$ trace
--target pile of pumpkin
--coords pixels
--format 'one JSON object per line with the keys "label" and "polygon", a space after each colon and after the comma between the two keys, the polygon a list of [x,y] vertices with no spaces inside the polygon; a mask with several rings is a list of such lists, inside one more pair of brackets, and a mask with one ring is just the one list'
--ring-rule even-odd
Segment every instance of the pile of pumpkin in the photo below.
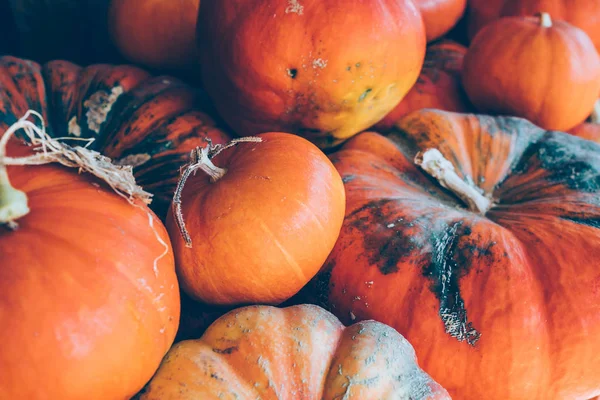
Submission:
{"label": "pile of pumpkin", "polygon": [[[0,326],[0,399],[362,399],[589,399],[600,394],[600,146],[600,107],[595,106],[600,91],[600,3],[587,0],[161,0],[111,0],[102,14],[112,42],[131,65],[81,65],[59,60],[39,63],[9,55],[0,56]],[[179,78],[148,73],[142,67],[177,73]],[[13,12],[29,2],[10,0]],[[27,16],[14,25],[27,27]]]}

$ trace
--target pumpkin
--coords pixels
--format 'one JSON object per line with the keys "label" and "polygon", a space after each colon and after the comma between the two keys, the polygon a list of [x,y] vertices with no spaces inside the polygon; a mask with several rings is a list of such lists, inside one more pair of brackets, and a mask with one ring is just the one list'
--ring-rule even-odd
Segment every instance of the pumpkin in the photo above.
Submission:
{"label": "pumpkin", "polygon": [[[568,130],[583,122],[591,112],[600,92],[600,57],[585,32],[565,22],[559,21],[553,22],[548,14],[543,14],[539,17],[508,17],[492,22],[478,33],[465,55],[462,74],[462,81],[467,95],[477,109],[486,113],[505,114],[523,117],[545,129]],[[561,60],[560,64],[552,60]]]}
{"label": "pumpkin", "polygon": [[460,19],[465,11],[467,4],[467,0],[414,0],[415,4],[421,13],[425,26],[427,41],[430,42],[440,38],[450,31],[457,23]]}
{"label": "pumpkin", "polygon": [[121,164],[133,166],[136,181],[155,196],[152,206],[159,216],[164,216],[171,202],[179,175],[179,167],[188,160],[190,150],[205,143],[205,137],[217,143],[229,140],[228,134],[218,128],[207,113],[211,110],[204,95],[176,79],[165,76],[153,77],[141,69],[125,65],[115,66],[103,64],[93,65],[83,68],[65,61],[51,61],[42,66],[30,61],[7,56],[0,58],[0,121],[10,125],[31,109],[40,112],[48,123],[48,133],[52,136],[94,140],[87,148],[100,152]]}
{"label": "pumpkin", "polygon": [[595,45],[596,49],[600,50],[600,26],[596,23],[600,17],[600,5],[597,1],[581,0],[472,0],[470,4],[471,11],[469,15],[469,34],[471,38],[488,23],[501,17],[512,16],[531,16],[543,12],[550,14],[555,20],[562,20],[578,27],[587,33]]}
{"label": "pumpkin", "polygon": [[386,130],[392,128],[401,117],[414,111],[425,108],[434,108],[448,111],[465,112],[471,108],[462,89],[461,78],[462,64],[467,48],[460,44],[449,40],[444,40],[435,43],[428,47],[423,68],[416,83],[406,96],[387,116],[374,126],[374,130]]}
{"label": "pumpkin", "polygon": [[328,400],[339,399],[449,399],[448,393],[419,368],[414,351],[409,343],[391,327],[374,321],[364,321],[345,328],[332,314],[315,305],[299,305],[281,309],[268,306],[250,306],[232,311],[214,322],[200,339],[180,342],[169,351],[157,373],[139,400],[236,399],[293,399],[297,400],[320,399]]}
{"label": "pumpkin", "polygon": [[180,0],[174,1],[152,0],[112,0],[109,9],[108,24],[111,36],[120,52],[130,61],[157,68],[183,69],[194,65],[197,60],[195,37],[196,23],[200,0]]}
{"label": "pumpkin", "polygon": [[416,81],[424,59],[426,42],[422,18],[411,0],[376,0],[367,2],[360,0],[267,0],[259,3],[251,0],[202,1],[198,23],[198,34],[203,83],[223,119],[241,136],[277,131],[294,133],[307,138],[323,148],[332,147],[377,122],[396,106]]}
{"label": "pumpkin", "polygon": [[[250,143],[239,143],[217,155],[210,146],[203,148],[194,168],[204,171],[191,177],[186,186],[176,190],[173,212],[169,213],[167,224],[173,244],[181,286],[191,297],[209,304],[228,305],[255,303],[278,304],[296,294],[319,270],[335,243],[343,221],[345,200],[343,183],[337,171],[325,155],[315,146],[305,139],[291,134],[273,132],[262,134]],[[186,177],[193,169],[185,168]]]}
{"label": "pumpkin", "polygon": [[[89,174],[54,165],[6,167],[7,160],[32,163],[31,149],[11,138],[15,127],[25,123],[20,119],[8,133],[5,113],[0,126],[0,261],[0,322],[3,328],[0,333],[4,348],[0,355],[0,399],[90,399],[115,400],[131,398],[151,378],[175,337],[180,314],[179,293],[172,251],[167,232],[157,217],[140,201],[131,200],[132,205],[115,193],[105,183]],[[124,172],[84,149],[68,150],[53,143],[38,154],[38,161],[50,162],[54,156],[68,163],[82,154],[92,155],[93,162],[73,164],[112,177]],[[45,100],[37,96],[40,91],[30,90],[14,100],[16,105],[28,101],[42,104]],[[113,179],[107,182],[114,188],[120,181]],[[3,101],[9,92],[2,90]],[[133,196],[139,189],[127,193]],[[51,143],[47,137],[43,144]],[[5,154],[7,139],[9,146]]]}
{"label": "pumpkin", "polygon": [[543,130],[523,119],[452,113],[435,110],[421,110],[404,117],[386,137],[370,131],[356,136],[330,157],[345,182],[347,201],[346,216],[339,238],[326,264],[306,291],[319,304],[328,305],[343,322],[373,318],[394,327],[412,343],[424,369],[456,399],[514,400],[519,399],[585,399],[600,394],[600,273],[594,260],[600,259],[600,145],[560,132]]}

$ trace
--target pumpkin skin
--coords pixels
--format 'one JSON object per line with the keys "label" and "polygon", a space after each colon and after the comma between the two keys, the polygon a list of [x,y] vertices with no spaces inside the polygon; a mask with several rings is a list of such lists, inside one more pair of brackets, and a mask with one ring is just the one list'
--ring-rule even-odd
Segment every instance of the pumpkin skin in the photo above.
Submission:
{"label": "pumpkin skin", "polygon": [[[486,113],[511,115],[523,117],[543,128],[555,130],[568,130],[583,122],[592,111],[600,90],[600,57],[585,32],[565,22],[555,20],[550,28],[545,26],[543,18],[533,17],[507,17],[490,23],[478,33],[468,50],[463,62],[462,81],[466,92],[470,100],[477,109]],[[561,63],[551,61],[558,59]]]}
{"label": "pumpkin skin", "polygon": [[467,48],[460,44],[449,40],[443,40],[428,47],[423,68],[416,83],[406,96],[387,116],[373,127],[378,131],[391,129],[401,117],[419,109],[432,108],[448,111],[463,112],[470,111],[471,107],[462,88],[461,79],[461,74],[464,55],[466,54]]}
{"label": "pumpkin skin", "polygon": [[[493,117],[425,110],[410,114],[399,122],[397,130],[384,136],[370,132],[355,137],[331,157],[345,183],[347,200],[346,218],[334,250],[308,292],[320,304],[327,304],[343,322],[373,318],[394,327],[412,343],[425,370],[456,399],[585,399],[600,394],[600,290],[600,274],[594,261],[600,257],[600,145],[555,131],[545,131],[524,120],[510,117]],[[460,176],[476,183],[496,203],[484,216],[464,209],[461,202],[414,165],[416,151],[437,147],[454,165]]]}
{"label": "pumpkin skin", "polygon": [[440,38],[450,31],[457,23],[460,19],[465,11],[467,4],[467,0],[413,0],[422,15],[425,26],[427,41],[430,42]]}
{"label": "pumpkin skin", "polygon": [[416,81],[424,59],[426,43],[423,22],[419,12],[410,0],[333,0],[325,2],[318,0],[267,0],[259,4],[251,0],[202,1],[198,24],[203,84],[224,120],[240,135],[245,136],[274,131],[295,133],[307,138],[322,148],[334,146],[377,122],[396,106]]}
{"label": "pumpkin skin", "polygon": [[167,355],[157,373],[139,400],[236,399],[293,400],[374,399],[450,399],[446,391],[431,379],[418,367],[414,351],[408,342],[392,328],[375,321],[364,321],[346,328],[330,313],[314,305],[299,305],[282,309],[266,306],[250,306],[232,311],[214,322],[200,339],[182,342],[175,345]]}
{"label": "pumpkin skin", "polygon": [[102,64],[93,65],[83,68],[65,61],[51,61],[42,66],[30,61],[6,56],[0,58],[0,121],[8,125],[14,123],[30,109],[40,112],[49,123],[47,129],[50,136],[65,137],[90,138],[96,139],[89,147],[121,163],[134,166],[134,174],[138,183],[146,190],[154,194],[152,207],[160,217],[165,216],[179,177],[179,168],[188,160],[190,150],[206,144],[205,137],[216,143],[229,141],[229,136],[217,127],[206,111],[210,109],[204,96],[178,80],[167,76],[153,77],[141,69],[125,65],[117,66]]}
{"label": "pumpkin skin", "polygon": [[568,22],[584,31],[588,34],[595,45],[596,49],[600,50],[600,27],[597,22],[600,18],[600,3],[595,1],[583,0],[473,0],[470,5],[471,11],[469,15],[469,35],[472,39],[478,31],[488,23],[501,17],[512,16],[531,16],[543,12],[550,14],[555,20],[560,20]]}
{"label": "pumpkin skin", "polygon": [[325,155],[313,144],[295,135],[283,133],[267,133],[259,135],[261,143],[242,143],[219,154],[213,164],[227,170],[225,176],[214,183],[202,172],[190,177],[182,193],[182,214],[193,243],[192,248],[187,247],[175,222],[173,212],[169,213],[167,225],[173,243],[179,277],[183,289],[194,298],[210,304],[229,305],[255,303],[278,304],[294,295],[313,278],[323,264],[337,239],[344,216],[345,204],[344,188],[339,174]]}
{"label": "pumpkin skin", "polygon": [[[133,206],[91,175],[53,165],[43,166],[8,167],[8,175],[13,185],[27,194],[30,213],[18,220],[19,228],[13,232],[0,225],[0,252],[2,260],[0,268],[0,322],[3,326],[0,335],[5,347],[0,354],[0,399],[84,399],[120,400],[129,398],[139,391],[155,372],[175,337],[180,313],[179,292],[172,251],[166,230],[157,217],[142,203]],[[8,150],[8,156],[28,156],[32,150],[13,139]],[[0,132],[4,133],[7,126],[3,120],[0,124]]]}
{"label": "pumpkin skin", "polygon": [[200,0],[179,0],[175,1],[153,0],[112,0],[109,11],[108,24],[112,39],[125,58],[131,61],[155,68],[183,69],[195,65],[197,58],[195,39],[196,24]]}

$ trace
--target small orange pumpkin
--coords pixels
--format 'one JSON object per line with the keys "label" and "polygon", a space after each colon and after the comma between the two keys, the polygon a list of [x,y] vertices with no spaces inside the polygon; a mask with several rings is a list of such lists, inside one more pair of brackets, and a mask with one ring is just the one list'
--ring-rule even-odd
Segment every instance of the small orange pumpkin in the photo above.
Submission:
{"label": "small orange pumpkin", "polygon": [[[211,161],[212,147],[201,149],[196,165],[205,172],[190,177],[183,191],[176,191],[173,212],[169,213],[167,225],[173,243],[178,273],[183,289],[193,297],[211,304],[229,305],[247,303],[262,303],[277,304],[293,296],[317,273],[333,247],[340,231],[345,209],[345,198],[343,184],[338,173],[326,156],[313,144],[299,136],[283,133],[260,134],[255,143],[239,143],[234,147],[221,152]],[[185,168],[184,177],[192,170]]]}
{"label": "small orange pumpkin", "polygon": [[180,342],[169,351],[157,373],[141,394],[138,400],[213,400],[228,399],[251,400],[259,398],[265,400],[301,400],[324,399],[367,400],[378,399],[450,400],[448,393],[419,368],[414,351],[409,343],[391,327],[374,321],[364,321],[345,328],[335,316],[315,305],[299,305],[281,309],[268,306],[251,306],[231,311],[212,324],[200,339]]}
{"label": "small orange pumpkin", "polygon": [[600,143],[600,101],[597,102],[591,115],[589,119],[585,122],[575,127],[568,132],[582,138]]}
{"label": "small orange pumpkin", "polygon": [[538,17],[508,17],[494,21],[481,30],[474,39],[465,56],[462,74],[464,88],[473,105],[482,112],[523,117],[543,128],[554,130],[568,130],[583,122],[591,112],[600,91],[600,57],[589,37],[582,30],[562,21],[553,22],[547,13]]}

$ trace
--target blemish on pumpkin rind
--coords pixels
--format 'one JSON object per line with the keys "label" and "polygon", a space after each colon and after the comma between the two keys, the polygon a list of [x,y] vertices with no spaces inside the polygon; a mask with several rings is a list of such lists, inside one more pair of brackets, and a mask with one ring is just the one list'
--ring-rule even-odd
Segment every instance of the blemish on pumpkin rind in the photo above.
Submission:
{"label": "blemish on pumpkin rind", "polygon": [[[431,289],[440,302],[439,315],[444,323],[446,333],[460,341],[465,341],[470,345],[474,346],[481,336],[468,319],[465,305],[460,292],[459,281],[461,277],[467,273],[472,259],[475,255],[473,245],[467,241],[467,245],[463,244],[461,238],[471,236],[471,228],[464,225],[464,221],[460,221],[432,233],[430,241],[432,246],[431,262],[424,272],[424,276],[433,281]],[[489,250],[483,250],[479,253],[489,254]]]}
{"label": "blemish on pumpkin rind", "polygon": [[82,104],[87,110],[86,114],[88,126],[89,129],[97,134],[100,133],[101,126],[106,120],[108,115],[111,110],[113,105],[124,91],[122,86],[116,86],[111,89],[110,93],[106,91],[102,90],[95,93]]}

